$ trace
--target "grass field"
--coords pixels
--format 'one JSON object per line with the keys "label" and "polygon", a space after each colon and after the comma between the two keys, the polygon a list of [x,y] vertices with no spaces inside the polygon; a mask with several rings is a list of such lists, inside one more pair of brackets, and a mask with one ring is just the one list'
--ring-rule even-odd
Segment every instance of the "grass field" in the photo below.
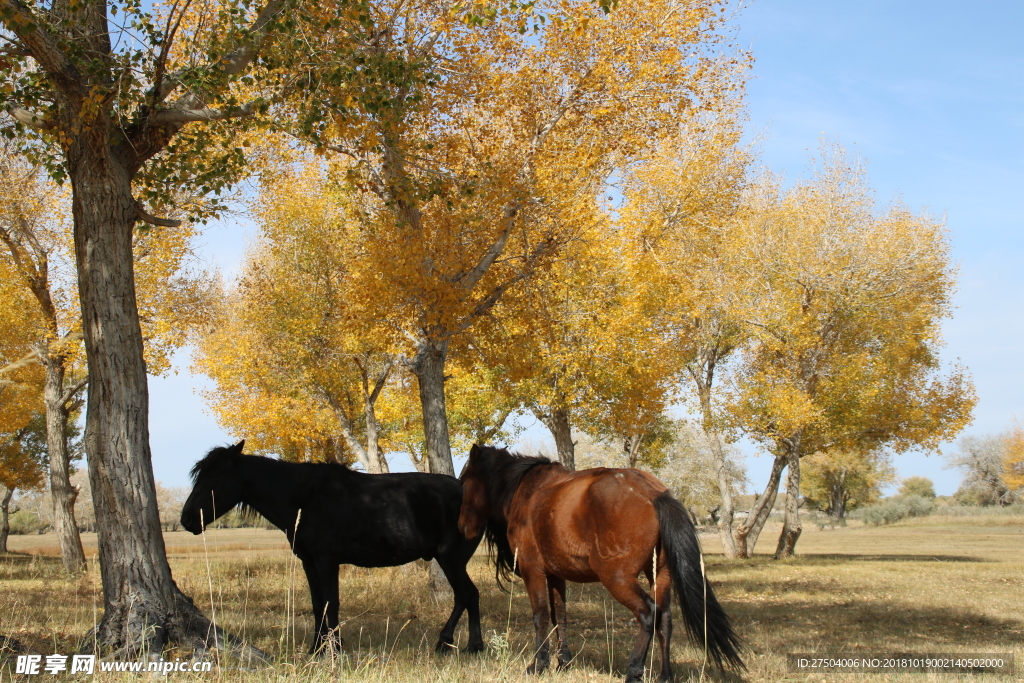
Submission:
{"label": "grass field", "polygon": [[[1020,680],[1024,662],[1024,518],[931,518],[887,527],[804,531],[794,559],[776,562],[765,556],[742,562],[724,561],[715,535],[704,537],[709,579],[747,646],[748,672],[724,677],[734,681],[901,681]],[[485,557],[477,555],[470,570],[482,593],[483,626],[488,648],[486,655],[436,657],[432,646],[451,605],[434,603],[428,594],[424,569],[415,566],[373,570],[345,567],[341,569],[342,615],[346,652],[338,661],[310,660],[303,655],[313,623],[304,577],[280,532],[252,529],[210,530],[204,539],[182,532],[166,534],[168,552],[177,584],[224,628],[248,639],[278,659],[272,667],[242,673],[228,664],[206,674],[171,673],[178,679],[285,681],[297,680],[444,681],[529,681],[523,672],[532,654],[533,631],[529,606],[519,582],[510,596],[498,590]],[[95,566],[80,580],[63,577],[54,539],[48,536],[14,536],[9,544],[15,554],[0,556],[0,630],[39,652],[70,654],[94,622],[102,602]],[[636,632],[634,619],[598,585],[569,585],[570,644],[577,657],[570,671],[545,674],[542,680],[565,682],[619,680]],[[1017,675],[887,674],[788,674],[785,655],[806,652],[854,655],[890,653],[1013,653],[1017,662]],[[677,680],[699,679],[703,654],[688,644],[678,619],[673,651]],[[773,528],[762,535],[762,551],[774,546]],[[133,674],[96,674],[93,678],[126,678]],[[0,668],[0,683],[12,675]],[[459,634],[465,641],[465,618]],[[723,680],[709,670],[708,678]]]}

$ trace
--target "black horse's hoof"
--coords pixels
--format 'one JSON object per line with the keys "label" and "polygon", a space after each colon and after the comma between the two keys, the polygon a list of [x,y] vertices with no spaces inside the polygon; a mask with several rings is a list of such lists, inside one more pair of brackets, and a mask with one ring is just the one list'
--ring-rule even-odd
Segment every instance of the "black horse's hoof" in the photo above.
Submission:
{"label": "black horse's hoof", "polygon": [[456,646],[450,641],[446,641],[442,640],[437,643],[435,647],[435,653],[441,655],[447,655],[458,650],[457,646]]}
{"label": "black horse's hoof", "polygon": [[481,652],[485,650],[485,645],[481,642],[477,643],[469,643],[462,651],[463,653],[472,654],[476,654]]}

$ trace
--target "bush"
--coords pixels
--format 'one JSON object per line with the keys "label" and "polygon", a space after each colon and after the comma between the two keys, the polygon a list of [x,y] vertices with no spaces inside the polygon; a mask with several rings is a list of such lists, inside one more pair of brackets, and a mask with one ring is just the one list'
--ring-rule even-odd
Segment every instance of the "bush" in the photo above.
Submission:
{"label": "bush", "polygon": [[905,519],[930,515],[936,506],[933,500],[917,495],[909,495],[891,498],[874,505],[856,511],[849,516],[854,519],[860,519],[866,524],[876,526],[894,523]]}
{"label": "bush", "polygon": [[9,519],[10,527],[10,533],[17,535],[35,534],[42,533],[48,529],[49,525],[33,512],[26,510],[18,510],[10,515]]}

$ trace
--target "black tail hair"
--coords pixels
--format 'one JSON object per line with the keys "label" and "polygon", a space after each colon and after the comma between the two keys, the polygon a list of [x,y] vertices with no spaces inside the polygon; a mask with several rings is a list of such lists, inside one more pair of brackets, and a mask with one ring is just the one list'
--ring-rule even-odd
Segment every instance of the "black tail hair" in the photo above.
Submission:
{"label": "black tail hair", "polygon": [[[687,631],[693,640],[700,645],[704,646],[718,668],[722,669],[724,663],[746,669],[738,653],[742,647],[729,622],[729,618],[715,597],[710,584],[707,584],[702,567],[700,546],[692,520],[683,505],[665,491],[653,501],[658,519],[662,543],[667,555],[673,586],[677,594]],[[705,630],[705,613],[708,621]]]}

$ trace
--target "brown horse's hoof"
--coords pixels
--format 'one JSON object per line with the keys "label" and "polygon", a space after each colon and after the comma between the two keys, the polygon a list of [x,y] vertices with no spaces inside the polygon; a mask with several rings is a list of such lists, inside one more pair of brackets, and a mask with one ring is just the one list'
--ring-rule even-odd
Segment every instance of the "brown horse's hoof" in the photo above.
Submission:
{"label": "brown horse's hoof", "polygon": [[526,668],[526,673],[529,675],[539,675],[549,667],[549,661],[536,659]]}

